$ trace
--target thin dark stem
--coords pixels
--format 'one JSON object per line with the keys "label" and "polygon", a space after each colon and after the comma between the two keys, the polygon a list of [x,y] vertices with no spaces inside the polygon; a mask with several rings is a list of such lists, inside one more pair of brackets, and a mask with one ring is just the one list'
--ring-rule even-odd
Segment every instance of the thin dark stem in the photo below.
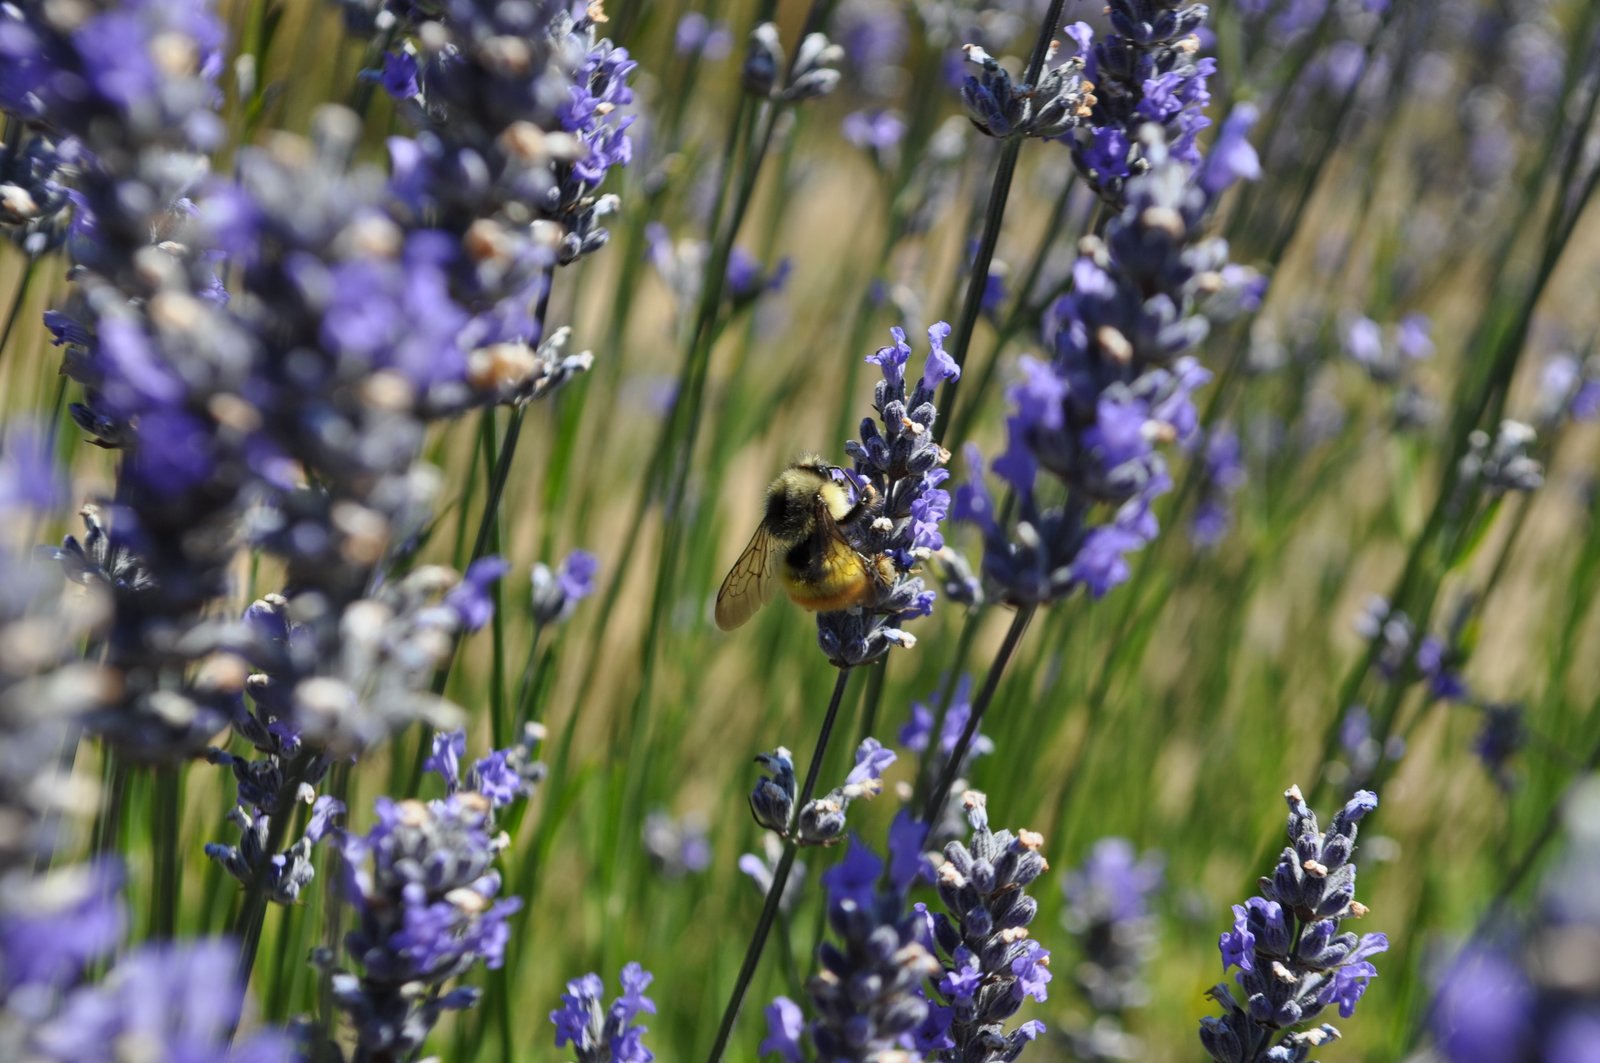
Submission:
{"label": "thin dark stem", "polygon": [[154,849],[155,853],[154,878],[150,910],[151,914],[150,937],[156,940],[169,940],[175,936],[177,911],[181,889],[180,856],[181,815],[180,773],[176,767],[166,766],[153,770],[152,778],[155,800]]}
{"label": "thin dark stem", "polygon": [[2,359],[14,326],[19,316],[27,292],[35,272],[36,258],[30,257],[23,271],[14,294],[12,303],[7,313],[3,326],[0,326],[0,359]]}
{"label": "thin dark stem", "polygon": [[[984,226],[977,253],[971,265],[963,308],[950,344],[950,352],[957,365],[963,367],[981,305],[1023,139],[1014,135],[1003,142],[987,205]],[[1049,47],[1060,21],[1065,0],[1051,0],[1024,77],[1024,84],[1031,85],[1036,82],[1049,53]],[[942,409],[953,410],[959,377],[945,381],[938,405]]]}
{"label": "thin dark stem", "polygon": [[[739,1011],[777,915],[782,896],[798,850],[796,843],[790,839],[786,844],[767,894],[764,905],[745,955],[733,992],[724,1011],[714,1043],[708,1058],[708,1063],[719,1063],[726,1047]],[[810,802],[850,674],[849,670],[841,669],[839,673],[795,809],[796,815]]]}
{"label": "thin dark stem", "polygon": [[[984,714],[992,701],[1002,675],[1036,609],[1033,604],[1019,608],[1000,648],[988,671],[983,686],[973,704],[969,717],[960,737],[950,753],[937,784],[923,807],[922,821],[931,828],[944,807],[961,766],[979,730]],[[929,742],[938,742],[935,736]]]}

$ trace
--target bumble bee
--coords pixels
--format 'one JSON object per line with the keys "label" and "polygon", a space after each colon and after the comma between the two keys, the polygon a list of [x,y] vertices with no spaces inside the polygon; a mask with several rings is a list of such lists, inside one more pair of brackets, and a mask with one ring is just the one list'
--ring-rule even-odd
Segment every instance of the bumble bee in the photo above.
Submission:
{"label": "bumble bee", "polygon": [[802,455],[767,487],[764,517],[751,540],[722,583],[716,598],[715,617],[718,628],[728,632],[744,624],[760,607],[770,601],[780,584],[795,603],[810,611],[835,611],[872,601],[878,589],[877,567],[850,545],[839,528],[857,518],[867,500],[852,502],[847,486],[834,478],[834,467],[815,455]]}

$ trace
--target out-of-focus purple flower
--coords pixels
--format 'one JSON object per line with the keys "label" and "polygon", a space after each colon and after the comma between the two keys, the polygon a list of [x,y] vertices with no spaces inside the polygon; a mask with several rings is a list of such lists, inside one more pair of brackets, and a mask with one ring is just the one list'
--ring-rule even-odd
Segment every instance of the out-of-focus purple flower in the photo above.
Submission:
{"label": "out-of-focus purple flower", "polygon": [[654,810],[646,815],[642,831],[643,846],[654,864],[666,878],[677,878],[706,871],[712,861],[712,848],[704,818],[697,815],[687,815],[680,819],[675,819],[662,810]]}
{"label": "out-of-focus purple flower", "polygon": [[65,504],[67,497],[65,480],[54,459],[48,436],[42,428],[24,422],[12,421],[0,437],[0,516],[19,516],[27,513],[46,514],[56,512]]}
{"label": "out-of-focus purple flower", "polygon": [[1527,917],[1502,918],[1463,945],[1433,972],[1434,998],[1428,1016],[1437,1053],[1450,1063],[1486,1063],[1513,1060],[1590,1062],[1597,1044],[1592,975],[1584,965],[1590,954],[1577,943],[1590,941],[1600,930],[1600,902],[1593,887],[1600,864],[1600,781],[1592,775],[1578,782],[1565,796],[1561,806],[1565,842],[1539,886],[1537,903]]}
{"label": "out-of-focus purple flower", "polygon": [[1359,364],[1370,368],[1381,363],[1384,353],[1382,330],[1376,322],[1369,318],[1360,315],[1347,319],[1344,323],[1340,334],[1345,354]]}
{"label": "out-of-focus purple flower", "polygon": [[897,111],[886,109],[853,111],[843,119],[841,128],[844,139],[855,147],[882,153],[897,147],[905,136],[907,124]]}
{"label": "out-of-focus purple flower", "polygon": [[1125,922],[1143,918],[1147,915],[1150,898],[1162,887],[1164,862],[1159,855],[1152,853],[1140,857],[1131,842],[1121,838],[1105,838],[1096,842],[1080,868],[1067,874],[1063,881],[1063,890],[1070,908],[1085,913],[1102,912],[1112,922]]}
{"label": "out-of-focus purple flower", "polygon": [[883,96],[892,92],[903,73],[900,68],[908,45],[907,15],[901,4],[888,0],[844,0],[833,12],[829,36],[840,45],[844,54],[843,69],[847,76],[872,96]]}
{"label": "out-of-focus purple flower", "polygon": [[1200,181],[1208,196],[1215,198],[1238,181],[1255,181],[1260,179],[1262,172],[1259,156],[1247,136],[1259,117],[1259,110],[1252,104],[1244,103],[1236,106],[1224,122],[1200,170]]}
{"label": "out-of-focus purple flower", "polygon": [[[1150,542],[1159,531],[1150,503],[1172,487],[1161,443],[1191,443],[1199,429],[1193,394],[1210,376],[1189,353],[1208,333],[1212,319],[1243,307],[1244,301],[1215,290],[1228,256],[1224,242],[1199,238],[1210,202],[1191,165],[1169,153],[1157,134],[1148,130],[1152,140],[1143,148],[1148,169],[1117,192],[1128,204],[1107,228],[1104,243],[1089,239],[1073,269],[1073,291],[1051,307],[1045,329],[1056,351],[1049,362],[1023,361],[1024,377],[1009,390],[1008,445],[991,467],[1015,490],[1014,528],[1000,528],[982,486],[963,488],[958,509],[984,529],[984,573],[1013,603],[1047,603],[1081,588],[1097,598],[1129,578],[1128,556]],[[1035,490],[1041,473],[1066,485],[1066,501],[1054,486]]]}
{"label": "out-of-focus purple flower", "polygon": [[727,267],[725,288],[728,298],[736,308],[746,305],[763,295],[781,291],[792,271],[792,260],[785,255],[768,272],[753,255],[741,248],[736,247],[731,250]]}
{"label": "out-of-focus purple flower", "polygon": [[229,1042],[243,1010],[245,991],[236,978],[237,947],[224,939],[211,939],[178,945],[144,945],[120,959],[101,983],[76,989],[63,1000],[57,1013],[35,1033],[32,1058],[69,1063],[113,1063],[124,1058],[118,1046],[139,1045],[152,1059],[194,1061],[211,1060],[238,1063],[289,1063],[297,1056],[288,1037],[274,1032],[257,1032],[230,1049]]}
{"label": "out-of-focus purple flower", "polygon": [[707,61],[718,61],[727,57],[731,52],[734,40],[732,32],[724,21],[711,21],[701,12],[691,11],[681,16],[674,33],[674,44],[677,54],[681,56],[695,55]]}
{"label": "out-of-focus purple flower", "polygon": [[[521,906],[520,898],[500,898],[502,879],[492,864],[509,839],[494,830],[494,809],[528,790],[527,780],[538,775],[541,767],[531,763],[534,734],[522,745],[476,762],[468,778],[441,800],[376,801],[377,822],[366,835],[346,834],[342,843],[349,901],[355,909],[356,923],[347,936],[345,946],[360,975],[336,969],[331,976],[334,999],[356,1026],[361,1043],[372,1051],[403,1055],[418,1050],[444,1011],[472,1006],[477,999],[475,990],[436,991],[480,963],[492,969],[501,966],[510,937],[508,920]],[[452,735],[435,744],[434,765],[450,782],[465,748],[464,740]],[[435,991],[418,994],[417,986],[429,986]]]}
{"label": "out-of-focus purple flower", "polygon": [[[970,675],[963,675],[953,688],[940,733],[939,751],[946,759],[954,749],[970,717],[972,681]],[[921,702],[913,702],[908,720],[897,736],[900,744],[913,752],[923,753],[927,750],[934,723],[934,713],[930,706]],[[976,734],[969,747],[968,758],[989,754],[995,749],[992,739],[981,733]]]}
{"label": "out-of-focus purple flower", "polygon": [[1537,995],[1524,973],[1511,957],[1490,946],[1469,946],[1451,961],[1436,989],[1431,1021],[1435,1042],[1451,1063],[1494,1063],[1517,1058],[1524,1044],[1530,1039]]}
{"label": "out-of-focus purple flower", "polygon": [[1510,760],[1526,744],[1528,736],[1524,709],[1520,704],[1508,703],[1483,706],[1483,719],[1472,748],[1486,770],[1503,788],[1509,788],[1512,783]]}
{"label": "out-of-focus purple flower", "polygon": [[461,583],[446,596],[445,605],[456,612],[462,629],[469,632],[478,630],[489,624],[494,612],[494,603],[490,593],[491,587],[510,570],[511,565],[502,558],[490,556],[474,561],[463,576]]}
{"label": "out-of-focus purple flower", "polygon": [[788,998],[779,996],[765,1010],[768,1034],[758,1047],[759,1055],[775,1054],[786,1063],[803,1063],[804,1055],[800,1042],[805,1030],[804,1016],[800,1006]]}
{"label": "out-of-focus purple flower", "polygon": [[1230,424],[1222,423],[1205,432],[1201,453],[1204,469],[1200,500],[1190,526],[1190,536],[1197,546],[1208,548],[1216,546],[1225,535],[1232,522],[1231,499],[1245,484],[1246,476],[1242,444],[1237,433]]}
{"label": "out-of-focus purple flower", "polygon": [[1077,945],[1077,962],[1071,969],[1072,982],[1093,1015],[1092,1021],[1062,1030],[1077,1059],[1098,1060],[1126,1054],[1111,1051],[1116,1044],[1136,1053],[1141,1042],[1123,1027],[1128,1013],[1149,1000],[1146,971],[1155,947],[1155,928],[1148,902],[1163,884],[1163,860],[1154,852],[1140,856],[1129,841],[1119,838],[1104,838],[1094,844],[1081,867],[1064,879],[1066,903],[1062,923]]}
{"label": "out-of-focus purple flower", "polygon": [[120,894],[123,872],[113,861],[103,860],[51,872],[23,886],[13,886],[0,912],[0,998],[6,998],[26,987],[52,993],[68,989],[82,979],[90,964],[111,954],[122,943],[126,916]]}
{"label": "out-of-focus purple flower", "polygon": [[1444,641],[1434,634],[1423,638],[1418,644],[1415,660],[1418,670],[1428,682],[1430,696],[1439,700],[1459,701],[1467,698],[1471,692],[1456,668],[1458,662],[1454,661]]}
{"label": "out-of-focus purple flower", "polygon": [[553,571],[543,563],[536,563],[531,570],[533,615],[536,623],[546,625],[562,621],[570,617],[578,604],[593,593],[600,564],[595,555],[583,550],[575,550]]}

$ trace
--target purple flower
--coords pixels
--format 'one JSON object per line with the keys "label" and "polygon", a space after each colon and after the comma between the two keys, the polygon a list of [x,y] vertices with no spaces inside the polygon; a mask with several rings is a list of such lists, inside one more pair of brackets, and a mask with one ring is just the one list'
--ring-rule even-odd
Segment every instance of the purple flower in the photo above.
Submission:
{"label": "purple flower", "polygon": [[1248,133],[1259,117],[1259,110],[1252,104],[1244,103],[1236,106],[1224,122],[1201,170],[1200,182],[1209,197],[1215,198],[1237,181],[1255,181],[1260,179],[1262,172],[1260,161],[1255,149],[1248,140]]}
{"label": "purple flower", "polygon": [[855,765],[846,778],[846,786],[859,785],[867,782],[880,780],[884,771],[898,759],[893,751],[883,747],[878,740],[870,737],[863,740],[855,755]]}
{"label": "purple flower", "polygon": [[[1201,161],[1195,136],[1210,123],[1203,110],[1210,100],[1206,81],[1215,70],[1215,59],[1196,57],[1200,42],[1196,34],[1208,13],[1202,4],[1174,4],[1150,22],[1150,11],[1135,0],[1114,0],[1109,9],[1112,32],[1097,42],[1090,27],[1081,22],[1067,28],[1067,35],[1075,42],[1084,77],[1095,85],[1088,118],[1068,135],[1075,165],[1105,201],[1120,209],[1127,180],[1140,171],[1145,151],[1137,135],[1146,121],[1160,125],[1162,138],[1176,158],[1193,168]],[[1242,129],[1218,137],[1231,161],[1219,163],[1217,187],[1225,187],[1219,175],[1240,162],[1236,152]]]}
{"label": "purple flower", "polygon": [[432,753],[424,762],[424,770],[436,772],[444,780],[448,793],[454,793],[461,787],[460,764],[465,751],[466,737],[465,731],[459,729],[453,732],[435,734],[432,743]]}
{"label": "purple flower", "polygon": [[856,836],[852,835],[845,857],[822,875],[821,880],[831,906],[850,903],[860,907],[869,904],[884,866],[883,861]]}
{"label": "purple flower", "polygon": [[855,463],[851,471],[840,470],[859,498],[858,514],[840,527],[853,548],[863,557],[881,559],[874,600],[856,609],[818,613],[818,644],[832,664],[851,668],[882,656],[892,645],[913,646],[916,639],[899,625],[931,613],[935,596],[918,573],[920,561],[944,544],[940,527],[951,500],[939,486],[948,476],[940,467],[949,457],[933,437],[937,419],[936,388],[960,371],[942,345],[950,326],[940,321],[928,329],[930,349],[924,371],[908,395],[905,369],[912,351],[901,328],[891,329],[894,342],[866,358],[882,369],[884,379],[875,386],[872,417],[861,420],[860,439],[847,441],[845,450]]}
{"label": "purple flower", "polygon": [[690,11],[681,16],[674,33],[674,46],[678,56],[697,55],[706,60],[715,61],[723,59],[731,52],[733,36],[727,25],[721,21],[713,22],[700,12]]}
{"label": "purple flower", "polygon": [[604,1060],[608,1063],[648,1063],[656,1057],[642,1042],[648,1030],[633,1023],[639,1015],[655,1015],[656,1004],[644,995],[652,974],[637,964],[627,964],[621,969],[622,995],[615,998],[609,1009],[601,1010],[605,985],[594,972],[567,982],[560,1009],[550,1012],[550,1021],[555,1024],[555,1048],[570,1044],[580,1060]]}
{"label": "purple flower", "polygon": [[1049,950],[1031,940],[1026,943],[1023,955],[1012,961],[1011,971],[1017,978],[1016,987],[1023,997],[1042,1002],[1048,999],[1047,986],[1052,977],[1048,964]]}
{"label": "purple flower", "polygon": [[55,1016],[38,1029],[34,1046],[41,1058],[69,1063],[114,1063],[122,1057],[117,1047],[137,1043],[155,1059],[235,1061],[239,1063],[288,1063],[296,1057],[290,1039],[276,1032],[259,1032],[229,1051],[229,1040],[243,1010],[244,992],[236,977],[237,948],[233,943],[218,938],[177,945],[145,945],[123,957],[100,984],[79,988],[65,998]]}
{"label": "purple flower", "polygon": [[55,512],[64,505],[67,497],[64,479],[54,459],[49,439],[42,427],[13,421],[0,436],[0,515],[19,515],[25,512],[43,514]]}
{"label": "purple flower", "polygon": [[471,1006],[477,996],[469,991],[438,992],[445,984],[479,965],[501,967],[510,938],[509,918],[521,908],[521,899],[500,897],[502,879],[493,862],[508,840],[494,830],[494,810],[525,791],[532,743],[479,760],[465,782],[473,789],[459,789],[458,771],[466,743],[454,735],[443,735],[436,741],[433,765],[448,781],[457,780],[447,798],[426,802],[377,799],[377,822],[366,835],[346,834],[343,838],[347,895],[355,911],[355,923],[346,938],[346,949],[362,973],[333,972],[334,998],[358,1026],[363,1043],[399,1057],[418,1050],[444,1010]]}
{"label": "purple flower", "polygon": [[1226,983],[1215,986],[1209,994],[1223,1007],[1223,1014],[1201,1019],[1200,1038],[1209,1055],[1220,1063],[1237,1063],[1244,1059],[1288,1059],[1307,1043],[1306,1038],[1337,1036],[1337,1031],[1324,1025],[1307,1033],[1298,1029],[1313,1022],[1324,1007],[1336,1003],[1342,1016],[1348,1018],[1377,970],[1369,958],[1389,948],[1384,934],[1339,933],[1344,918],[1365,914],[1365,908],[1355,902],[1356,869],[1353,861],[1359,820],[1377,808],[1376,794],[1362,790],[1345,803],[1324,832],[1296,786],[1284,793],[1290,810],[1286,829],[1290,845],[1283,850],[1273,874],[1258,880],[1263,894],[1233,907],[1233,927],[1218,938],[1225,971],[1235,967],[1239,997]]}
{"label": "purple flower", "polygon": [[533,615],[537,624],[545,625],[560,622],[570,617],[578,604],[593,593],[599,568],[598,558],[584,550],[575,550],[553,571],[543,563],[535,564],[531,570]]}
{"label": "purple flower", "polygon": [[1357,947],[1346,956],[1342,964],[1335,969],[1321,997],[1321,1003],[1337,1003],[1341,1017],[1351,1017],[1359,1000],[1364,993],[1371,979],[1377,977],[1376,967],[1365,958],[1388,950],[1387,936],[1379,933],[1363,935]]}
{"label": "purple flower", "polygon": [[768,1033],[757,1049],[760,1055],[776,1054],[787,1063],[802,1063],[804,1057],[800,1042],[804,1032],[804,1017],[800,1007],[788,998],[779,996],[765,1010]]}
{"label": "purple flower", "polygon": [[90,964],[108,955],[123,941],[125,915],[120,893],[124,874],[113,861],[103,860],[54,873],[38,881],[41,896],[15,908],[0,909],[0,955],[6,959],[0,970],[0,994],[9,995],[24,986],[60,991],[79,981]]}
{"label": "purple flower", "polygon": [[904,330],[897,326],[890,329],[894,344],[880,348],[873,354],[866,357],[868,363],[879,366],[886,382],[891,390],[904,387],[904,367],[909,361],[912,349],[906,341]]}
{"label": "purple flower", "polygon": [[516,749],[495,751],[474,763],[473,776],[477,790],[497,808],[508,805],[518,798],[527,794],[529,788],[527,781],[517,769],[514,759]]}
{"label": "purple flower", "polygon": [[1536,994],[1526,975],[1511,958],[1493,947],[1473,946],[1464,949],[1448,966],[1436,989],[1436,998],[1431,1014],[1431,1026],[1436,1043],[1451,1063],[1497,1063],[1518,1057],[1532,1032]]}
{"label": "purple flower", "polygon": [[841,128],[844,139],[855,147],[876,152],[886,152],[898,146],[906,134],[906,122],[896,111],[877,109],[850,112],[843,120]]}
{"label": "purple flower", "polygon": [[1381,327],[1370,318],[1358,315],[1345,320],[1341,336],[1344,350],[1347,356],[1361,365],[1370,368],[1381,364],[1385,356]]}
{"label": "purple flower", "polygon": [[1063,890],[1069,904],[1086,917],[1092,912],[1103,912],[1110,921],[1118,923],[1141,919],[1148,915],[1149,899],[1163,884],[1163,863],[1158,854],[1148,854],[1141,859],[1132,844],[1124,838],[1101,838],[1091,848],[1081,868],[1068,874],[1063,881]]}
{"label": "purple flower", "polygon": [[418,77],[418,67],[415,56],[408,52],[386,52],[383,57],[383,64],[380,81],[386,93],[392,98],[399,100],[409,99],[420,94],[420,83]]}
{"label": "purple flower", "polygon": [[498,557],[485,557],[473,562],[458,585],[446,597],[445,604],[456,612],[461,626],[465,631],[476,631],[486,626],[493,617],[494,609],[491,587],[511,569],[509,563]]}
{"label": "purple flower", "polygon": [[938,986],[940,993],[957,1006],[970,1005],[984,981],[984,973],[982,965],[976,956],[966,946],[958,946],[951,958],[951,964]]}

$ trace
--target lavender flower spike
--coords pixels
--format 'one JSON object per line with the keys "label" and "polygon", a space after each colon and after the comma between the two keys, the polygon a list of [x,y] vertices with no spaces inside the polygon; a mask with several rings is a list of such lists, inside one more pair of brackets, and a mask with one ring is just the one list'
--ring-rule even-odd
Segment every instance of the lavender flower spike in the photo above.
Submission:
{"label": "lavender flower spike", "polygon": [[360,1059],[405,1058],[419,1050],[444,1011],[472,1007],[479,993],[475,988],[444,989],[446,984],[480,963],[493,969],[502,965],[511,934],[507,921],[521,906],[520,898],[499,899],[502,881],[493,861],[510,842],[504,831],[495,832],[494,810],[523,793],[540,768],[530,763],[531,744],[500,751],[476,762],[463,780],[459,767],[465,741],[454,735],[441,735],[429,764],[444,777],[449,795],[433,802],[377,800],[378,822],[367,835],[345,835],[343,842],[350,901],[356,909],[356,925],[346,937],[346,948],[363,973],[335,970],[331,977],[335,1002],[348,1014],[357,1032]]}
{"label": "lavender flower spike", "polygon": [[1234,925],[1218,939],[1225,970],[1237,966],[1236,981],[1245,997],[1242,1004],[1227,984],[1217,984],[1209,994],[1224,1007],[1224,1015],[1201,1019],[1200,1040],[1216,1063],[1300,1063],[1315,1046],[1340,1035],[1336,1028],[1326,1023],[1306,1028],[1332,1003],[1343,1017],[1349,1018],[1377,970],[1369,958],[1389,948],[1385,934],[1340,932],[1341,921],[1365,916],[1367,908],[1355,900],[1356,869],[1353,860],[1358,821],[1378,806],[1375,793],[1358,790],[1323,833],[1297,786],[1287,790],[1289,847],[1285,848],[1273,874],[1260,880],[1261,895],[1233,907]]}
{"label": "lavender flower spike", "polygon": [[949,1048],[935,1058],[953,1063],[1000,1063],[1014,1059],[1045,1030],[1042,1023],[1030,1020],[1007,1032],[1004,1024],[1020,1009],[1025,999],[1047,1000],[1050,952],[1031,937],[1028,928],[1037,911],[1037,903],[1025,890],[1049,867],[1040,852],[1044,839],[1033,831],[991,831],[984,794],[969,790],[962,798],[972,830],[969,842],[951,841],[944,849],[945,860],[934,873],[939,896],[947,912],[935,914],[918,904],[945,971],[936,986],[936,999],[950,1009]]}
{"label": "lavender flower spike", "polygon": [[620,977],[623,993],[607,1008],[602,1007],[603,983],[597,974],[591,973],[569,982],[559,1008],[549,1013],[556,1030],[555,1047],[560,1048],[569,1045],[578,1063],[650,1063],[656,1057],[641,1041],[648,1029],[633,1023],[638,1014],[655,1014],[655,1003],[643,994],[654,977],[637,963],[631,962],[623,967]]}
{"label": "lavender flower spike", "polygon": [[854,461],[853,471],[846,473],[859,498],[858,515],[840,527],[852,547],[871,562],[879,588],[874,602],[863,607],[818,615],[818,643],[830,662],[841,668],[854,667],[883,656],[891,645],[914,646],[915,638],[899,626],[906,621],[931,614],[935,594],[917,573],[921,562],[944,546],[941,526],[950,506],[950,495],[939,486],[950,476],[943,466],[950,456],[934,439],[936,389],[945,381],[959,377],[960,369],[942,345],[952,329],[942,321],[928,328],[930,348],[923,373],[908,393],[905,369],[912,352],[902,329],[890,329],[894,342],[866,358],[881,368],[884,377],[876,386],[873,405],[877,417],[862,419],[860,440],[847,441],[846,451]]}

